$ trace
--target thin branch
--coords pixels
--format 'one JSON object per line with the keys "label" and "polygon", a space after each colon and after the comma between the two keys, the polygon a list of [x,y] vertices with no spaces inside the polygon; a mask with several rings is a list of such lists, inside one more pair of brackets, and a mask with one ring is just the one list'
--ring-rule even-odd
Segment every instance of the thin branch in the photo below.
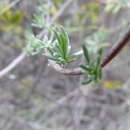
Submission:
{"label": "thin branch", "polygon": [[129,43],[130,39],[130,30],[127,32],[126,32],[125,36],[118,42],[114,45],[113,46],[109,53],[108,54],[104,59],[101,65],[103,67],[105,67],[117,54],[122,50],[125,45]]}
{"label": "thin branch", "polygon": [[58,12],[52,19],[52,23],[53,22],[59,18],[63,13],[71,4],[72,1],[73,3],[73,0],[68,0],[68,2],[67,0]]}
{"label": "thin branch", "polygon": [[61,67],[60,65],[55,63],[56,62],[50,61],[49,62],[49,66],[50,66],[55,70],[60,73],[66,75],[79,75],[83,74],[83,72],[81,68],[73,68],[69,69]]}
{"label": "thin branch", "polygon": [[26,57],[26,53],[22,52],[24,53],[22,53],[15,59],[7,66],[2,70],[0,72],[0,78],[1,78],[13,69]]}

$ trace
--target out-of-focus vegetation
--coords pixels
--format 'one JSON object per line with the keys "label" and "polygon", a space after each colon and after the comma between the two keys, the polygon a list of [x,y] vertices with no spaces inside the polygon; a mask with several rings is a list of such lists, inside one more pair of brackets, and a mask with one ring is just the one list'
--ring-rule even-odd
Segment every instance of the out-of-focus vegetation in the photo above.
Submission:
{"label": "out-of-focus vegetation", "polygon": [[[129,0],[71,0],[42,0],[38,1],[34,0],[21,0],[14,6],[1,13],[6,8],[16,0],[2,0],[0,3],[0,70],[2,70],[16,58],[20,53],[28,51],[33,56],[28,56],[24,59],[9,73],[0,79],[0,130],[49,130],[87,130],[129,130],[130,126],[129,110],[130,90],[129,92],[130,80],[129,82],[130,76],[129,45],[125,47],[115,59],[102,70],[102,79],[100,83],[96,85],[92,84],[81,86],[81,81],[86,81],[86,77],[82,76],[65,76],[58,73],[49,66],[47,61],[46,56],[60,64],[66,63],[64,67],[74,68],[82,64],[86,74],[90,73],[90,79],[95,77],[90,71],[91,65],[90,68],[85,68],[89,61],[87,50],[89,52],[89,56],[94,58],[90,59],[98,64],[97,65],[98,70],[96,80],[100,79],[101,75],[100,65],[101,56],[99,48],[104,48],[102,58],[106,55],[114,44],[121,39],[123,35],[129,28],[130,10],[130,4]],[[71,1],[59,17],[52,22],[51,21],[64,7],[68,1]],[[44,47],[49,48],[50,54],[45,56],[45,52]],[[41,39],[40,40],[38,34],[43,30],[45,30]],[[97,51],[99,55],[100,53],[99,60],[95,62]],[[65,28],[60,30],[52,27],[58,27],[61,25]],[[83,59],[79,56],[84,53]],[[51,51],[52,44],[53,43],[54,47]],[[60,44],[63,39],[64,44]],[[65,37],[63,37],[65,29]],[[83,43],[85,45],[82,50]],[[87,63],[85,62],[84,58],[86,59]],[[70,44],[71,46],[71,52],[70,49]],[[69,62],[74,60],[74,62]],[[93,68],[95,71],[95,66]]]}
{"label": "out-of-focus vegetation", "polygon": [[[23,15],[22,11],[18,10],[15,11],[15,12],[11,9],[7,9],[5,12],[0,14],[0,30],[7,31],[8,31],[16,27],[21,23]],[[8,8],[9,4],[10,3],[1,3],[0,6],[0,10],[2,10],[6,8]]]}

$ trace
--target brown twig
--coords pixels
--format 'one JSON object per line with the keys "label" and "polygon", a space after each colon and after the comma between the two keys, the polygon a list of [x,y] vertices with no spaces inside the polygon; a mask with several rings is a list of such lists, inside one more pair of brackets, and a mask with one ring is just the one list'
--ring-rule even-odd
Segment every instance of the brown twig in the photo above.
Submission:
{"label": "brown twig", "polygon": [[114,45],[108,54],[104,59],[101,65],[103,67],[107,65],[116,55],[120,52],[127,43],[129,43],[130,39],[130,29],[121,40]]}

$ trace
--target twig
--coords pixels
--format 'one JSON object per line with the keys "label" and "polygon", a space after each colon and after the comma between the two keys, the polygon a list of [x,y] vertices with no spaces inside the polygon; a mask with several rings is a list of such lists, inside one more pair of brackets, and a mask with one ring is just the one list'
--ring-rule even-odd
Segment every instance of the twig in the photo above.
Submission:
{"label": "twig", "polygon": [[83,70],[82,72],[81,68],[73,68],[69,69],[61,67],[60,65],[55,63],[56,62],[50,61],[49,63],[49,67],[50,66],[53,68],[55,68],[53,69],[60,73],[66,75],[79,75],[83,74]]}
{"label": "twig", "polygon": [[104,67],[117,55],[123,48],[128,42],[129,44],[130,38],[130,30],[129,30],[122,39],[118,42],[116,42],[118,43],[114,45],[107,56],[105,57],[101,65],[103,67]]}
{"label": "twig", "polygon": [[13,69],[26,57],[26,53],[22,52],[24,53],[22,53],[15,59],[6,67],[2,70],[0,72],[0,78],[1,78]]}
{"label": "twig", "polygon": [[52,23],[53,22],[59,18],[68,7],[69,6],[72,4],[70,3],[74,0],[68,0],[68,2],[67,0],[58,12],[52,19]]}

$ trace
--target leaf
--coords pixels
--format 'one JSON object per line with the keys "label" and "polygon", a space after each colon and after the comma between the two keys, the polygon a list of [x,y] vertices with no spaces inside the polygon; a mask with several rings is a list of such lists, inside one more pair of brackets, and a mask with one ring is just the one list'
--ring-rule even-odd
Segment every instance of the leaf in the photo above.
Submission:
{"label": "leaf", "polygon": [[83,65],[80,65],[81,68],[91,74],[93,74],[93,69]]}
{"label": "leaf", "polygon": [[45,56],[49,59],[57,62],[58,61],[59,63],[60,59],[59,61],[58,57],[54,56],[46,55],[48,54],[42,54]]}
{"label": "leaf", "polygon": [[32,22],[32,26],[36,27],[41,28],[45,27],[46,24],[43,18],[43,15],[41,14],[36,14],[38,15],[34,15],[33,18]]}
{"label": "leaf", "polygon": [[104,49],[100,48],[97,53],[97,59],[96,57],[97,61],[96,60],[97,63],[97,67],[100,66],[101,60],[101,58],[103,50]]}
{"label": "leaf", "polygon": [[83,52],[82,50],[79,51],[74,53],[73,55],[76,57],[78,56],[82,56]]}
{"label": "leaf", "polygon": [[88,51],[85,45],[82,45],[83,52],[85,59],[88,65],[90,63],[90,59]]}
{"label": "leaf", "polygon": [[96,83],[100,80],[102,76],[101,61],[102,52],[102,48],[99,49],[96,54],[97,55],[95,60],[95,58],[92,59],[92,57],[90,61],[90,58],[89,53],[85,45],[82,46],[84,56],[86,61],[87,61],[86,65],[80,65],[81,69],[83,69],[84,73],[88,78],[88,79],[87,81],[83,81],[84,85],[85,83],[89,83],[89,79],[91,81],[97,82]]}
{"label": "leaf", "polygon": [[[50,30],[53,32],[54,36],[53,40],[56,42],[54,43],[55,42],[51,43],[53,44],[53,47],[48,50],[50,51],[52,56],[57,56],[59,59],[58,63],[59,61],[59,63],[64,63],[62,64],[68,63],[75,60],[76,56],[75,55],[70,53],[71,47],[69,44],[69,38],[67,33],[61,25],[60,27],[56,27]],[[60,61],[61,59],[61,62]]]}
{"label": "leaf", "polygon": [[81,84],[83,85],[90,84],[88,83],[92,82],[91,78],[90,80],[82,81]]}

